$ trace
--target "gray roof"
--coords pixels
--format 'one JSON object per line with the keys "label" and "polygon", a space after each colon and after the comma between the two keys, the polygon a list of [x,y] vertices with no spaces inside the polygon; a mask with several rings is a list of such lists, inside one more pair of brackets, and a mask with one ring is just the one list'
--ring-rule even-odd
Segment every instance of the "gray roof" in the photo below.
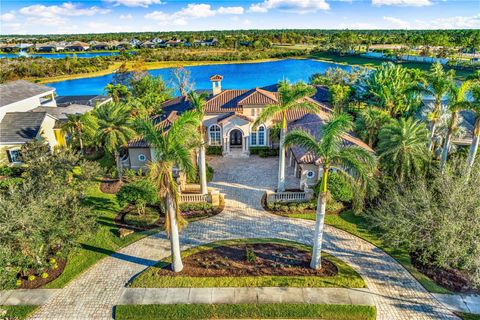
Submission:
{"label": "gray roof", "polygon": [[19,81],[14,81],[3,84],[0,85],[0,107],[14,103],[35,96],[55,90],[54,88],[30,82],[23,80],[17,80]]}
{"label": "gray roof", "polygon": [[94,107],[86,105],[74,104],[73,104],[63,107],[50,107],[40,106],[30,111],[33,112],[45,112],[59,120],[63,120],[67,119],[67,115],[70,114],[83,114],[88,112],[94,109]]}
{"label": "gray roof", "polygon": [[0,124],[0,144],[17,143],[22,143],[27,142],[36,137],[47,114],[46,112],[13,112],[9,113],[6,113]]}
{"label": "gray roof", "polygon": [[102,103],[108,100],[111,100],[111,97],[100,95],[79,95],[77,96],[57,96],[55,100],[58,106],[65,106],[73,104],[78,104],[83,105],[94,106],[98,104]]}

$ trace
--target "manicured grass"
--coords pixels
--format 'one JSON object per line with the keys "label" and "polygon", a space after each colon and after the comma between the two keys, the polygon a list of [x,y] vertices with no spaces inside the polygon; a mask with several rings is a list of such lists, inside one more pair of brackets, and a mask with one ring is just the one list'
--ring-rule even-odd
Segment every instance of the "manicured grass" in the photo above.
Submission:
{"label": "manicured grass", "polygon": [[116,214],[120,210],[114,194],[106,194],[101,192],[99,188],[99,184],[95,183],[88,191],[88,196],[87,201],[94,206],[95,210],[98,215],[97,220],[98,226],[96,232],[85,236],[79,240],[80,247],[75,249],[69,256],[65,270],[58,278],[44,286],[44,288],[62,288],[70,281],[101,259],[110,255],[121,248],[157,231],[156,229],[132,234],[120,239],[118,235],[118,229],[114,221]]}
{"label": "manicured grass", "polygon": [[[362,57],[357,55],[346,55],[342,56],[334,53],[326,52],[319,52],[314,54],[310,55],[310,58],[322,60],[336,63],[340,63],[352,65],[356,65],[368,67],[374,67],[378,66],[383,63],[388,62],[388,60],[371,58]],[[406,62],[404,61],[398,64],[408,68],[415,68],[427,71],[429,70],[431,65],[430,63],[413,62]],[[455,70],[456,75],[458,79],[464,79],[474,71],[466,70]]]}
{"label": "manicured grass", "polygon": [[458,312],[456,313],[461,319],[466,320],[480,320],[480,315],[477,314],[463,313]]}
{"label": "manicured grass", "polygon": [[121,305],[116,307],[115,319],[120,320],[127,320],[140,319],[144,320],[163,319],[178,320],[201,319],[303,319],[308,318],[335,320],[360,320],[375,319],[376,315],[376,307],[368,306],[340,305],[286,304],[226,304],[212,305],[184,304],[182,305]]}
{"label": "manicured grass", "polygon": [[[381,238],[379,234],[369,230],[367,220],[360,215],[356,215],[351,210],[346,210],[337,215],[326,215],[325,222],[327,224],[348,232],[361,238],[375,245],[393,257],[407,269],[428,291],[435,293],[452,293],[452,292],[438,285],[432,280],[417,270],[412,264],[409,253],[405,250],[397,250],[387,245]],[[296,218],[302,218],[310,220],[315,220],[315,214],[290,214],[289,217]]]}
{"label": "manicured grass", "polygon": [[[12,319],[10,320],[17,319],[25,319],[38,307],[36,306],[0,306],[0,319]],[[2,316],[2,310],[6,310],[7,312],[6,314]]]}
{"label": "manicured grass", "polygon": [[[235,277],[195,277],[179,276],[173,277],[159,276],[156,269],[168,266],[171,260],[167,258],[156,265],[147,269],[131,282],[129,286],[138,288],[189,287],[346,287],[361,288],[366,286],[360,275],[345,263],[334,257],[324,253],[323,257],[336,265],[338,269],[337,275],[333,277],[305,276],[257,276]],[[219,246],[246,243],[275,243],[287,245],[301,249],[311,250],[311,247],[298,243],[276,239],[243,239],[237,240],[220,241],[197,247],[182,252],[183,257]]]}

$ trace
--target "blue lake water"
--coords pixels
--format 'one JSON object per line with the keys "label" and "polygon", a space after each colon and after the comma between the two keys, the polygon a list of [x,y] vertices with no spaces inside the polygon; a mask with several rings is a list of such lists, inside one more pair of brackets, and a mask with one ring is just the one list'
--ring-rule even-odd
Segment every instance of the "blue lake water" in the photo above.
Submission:
{"label": "blue lake water", "polygon": [[[350,70],[351,66],[306,59],[287,59],[278,61],[255,63],[246,63],[224,64],[197,66],[186,67],[190,72],[191,79],[196,89],[211,89],[211,83],[209,79],[210,75],[219,74],[223,76],[222,89],[247,89],[275,84],[284,79],[294,82],[302,80],[306,82],[313,73],[324,73],[328,68],[335,67],[339,67],[346,70]],[[105,87],[112,79],[113,74],[102,76],[62,81],[48,84],[48,85],[56,88],[57,95],[75,95],[102,94]],[[170,87],[172,84],[172,68],[165,68],[148,71],[153,75],[162,77]]]}
{"label": "blue lake water", "polygon": [[16,53],[12,53],[0,54],[0,58],[10,58],[29,57],[33,58],[36,57],[40,57],[54,59],[59,59],[67,57],[67,56],[72,57],[75,55],[79,58],[91,58],[95,57],[114,56],[119,55],[119,52],[87,52],[83,53],[79,52],[75,53],[74,52],[70,53],[36,53],[32,54],[20,53],[22,54]]}

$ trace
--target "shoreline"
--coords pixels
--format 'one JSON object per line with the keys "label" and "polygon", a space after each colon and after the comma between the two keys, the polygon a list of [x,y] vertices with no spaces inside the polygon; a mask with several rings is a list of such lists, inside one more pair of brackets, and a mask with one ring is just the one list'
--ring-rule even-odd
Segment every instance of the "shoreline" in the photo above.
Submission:
{"label": "shoreline", "polygon": [[[267,59],[244,60],[230,61],[170,61],[148,62],[145,63],[146,70],[150,70],[194,66],[196,66],[226,64],[241,64],[258,63],[279,61],[285,59],[275,58],[271,58]],[[58,82],[79,79],[96,77],[111,74],[115,72],[119,68],[122,63],[120,62],[114,62],[109,68],[95,72],[89,73],[70,75],[65,75],[48,78],[37,78],[29,79],[38,83],[45,84]],[[134,62],[127,62],[127,68],[131,71]],[[307,59],[306,57],[301,59]]]}

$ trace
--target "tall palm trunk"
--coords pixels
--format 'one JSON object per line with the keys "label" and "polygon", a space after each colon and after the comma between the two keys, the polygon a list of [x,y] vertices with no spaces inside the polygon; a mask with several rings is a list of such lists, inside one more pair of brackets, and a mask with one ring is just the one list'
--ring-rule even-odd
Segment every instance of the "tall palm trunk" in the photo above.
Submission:
{"label": "tall palm trunk", "polygon": [[121,182],[123,178],[122,166],[120,158],[120,154],[117,150],[114,152],[114,156],[116,161],[117,169],[118,178]]}
{"label": "tall palm trunk", "polygon": [[78,130],[78,137],[79,141],[80,149],[81,154],[83,154],[83,141],[82,134],[81,130]]}
{"label": "tall palm trunk", "polygon": [[435,106],[433,112],[433,118],[430,123],[430,128],[431,132],[430,133],[430,137],[429,150],[432,151],[434,150],[434,138],[438,120],[437,117],[439,114],[441,106],[441,97],[436,97],[435,102]]}
{"label": "tall palm trunk", "polygon": [[479,146],[480,138],[480,116],[478,116],[476,120],[474,129],[472,142],[467,160],[468,166],[471,168],[473,166]]}
{"label": "tall palm trunk", "polygon": [[282,125],[280,133],[279,154],[279,161],[278,182],[277,191],[280,192],[284,192],[285,190],[285,162],[286,152],[284,148],[284,142],[286,134],[287,127],[286,116],[287,115],[283,114],[282,121]]}
{"label": "tall palm trunk", "polygon": [[206,171],[206,154],[204,140],[202,134],[201,147],[200,145],[199,156],[199,169],[200,185],[200,189],[202,194],[207,194],[208,192],[207,182]]}
{"label": "tall palm trunk", "polygon": [[324,221],[325,217],[327,200],[327,189],[328,169],[324,167],[323,173],[321,190],[319,194],[317,202],[315,230],[313,242],[312,257],[310,264],[311,269],[321,269],[321,254],[323,238]]}
{"label": "tall palm trunk", "polygon": [[175,272],[179,272],[183,270],[183,264],[181,258],[180,246],[179,239],[179,234],[178,225],[176,217],[176,205],[171,192],[168,192],[166,196],[166,209],[169,221],[169,233],[171,245],[172,269]]}
{"label": "tall palm trunk", "polygon": [[448,157],[449,149],[450,149],[451,141],[453,134],[453,132],[457,124],[458,115],[457,111],[452,113],[452,118],[449,126],[442,151],[441,157],[440,168],[443,170],[447,161]]}

